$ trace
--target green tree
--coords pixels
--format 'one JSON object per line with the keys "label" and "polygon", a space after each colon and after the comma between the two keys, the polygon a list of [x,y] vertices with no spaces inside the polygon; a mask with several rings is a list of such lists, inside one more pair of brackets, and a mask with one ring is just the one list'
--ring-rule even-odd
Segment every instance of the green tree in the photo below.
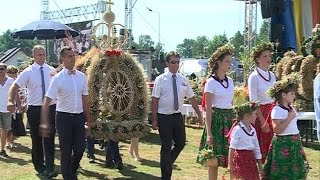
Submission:
{"label": "green tree", "polygon": [[185,39],[184,38],[183,43],[177,45],[177,52],[182,56],[180,57],[190,58],[194,57],[193,53],[193,49],[195,42],[195,40],[193,39]]}
{"label": "green tree", "polygon": [[0,36],[0,52],[4,52],[10,49],[17,47],[20,47],[29,57],[32,53],[32,49],[34,45],[39,44],[39,41],[37,40],[30,40],[14,39],[11,35],[12,32],[9,29]]}
{"label": "green tree", "polygon": [[230,38],[230,43],[234,45],[235,49],[234,52],[234,56],[239,58],[240,56],[240,51],[241,53],[243,49],[241,48],[240,47],[244,45],[244,38],[243,34],[240,33],[240,31],[237,31],[234,35],[234,36]]}
{"label": "green tree", "polygon": [[228,42],[228,38],[227,38],[226,34],[222,34],[224,35],[215,35],[212,40],[209,41],[208,50],[208,52],[209,58],[213,52],[214,54],[214,52],[218,47],[222,46]]}
{"label": "green tree", "polygon": [[149,47],[154,47],[155,44],[154,41],[153,42],[150,35],[140,35],[139,38],[138,43],[138,47],[137,49],[145,50],[149,50],[151,48]]}
{"label": "green tree", "polygon": [[260,28],[259,33],[257,37],[257,44],[259,44],[263,42],[268,42],[270,41],[269,36],[269,22],[265,20],[262,23],[261,27]]}
{"label": "green tree", "polygon": [[209,43],[209,41],[207,37],[205,36],[198,36],[193,44],[192,53],[193,53],[193,57],[196,58],[200,58],[205,56],[204,53],[205,47],[206,49]]}

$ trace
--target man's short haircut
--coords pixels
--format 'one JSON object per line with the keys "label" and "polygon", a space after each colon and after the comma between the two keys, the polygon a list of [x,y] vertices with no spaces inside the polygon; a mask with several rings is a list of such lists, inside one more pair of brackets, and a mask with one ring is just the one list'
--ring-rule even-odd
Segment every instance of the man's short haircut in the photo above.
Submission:
{"label": "man's short haircut", "polygon": [[60,57],[64,57],[66,51],[69,51],[73,49],[69,46],[64,46],[63,48],[62,46],[60,53]]}
{"label": "man's short haircut", "polygon": [[45,52],[45,50],[44,46],[40,45],[35,45],[33,48],[32,53],[33,51],[33,55],[34,54],[36,50],[41,49],[43,49]]}
{"label": "man's short haircut", "polygon": [[167,54],[166,58],[166,62],[169,62],[171,57],[176,57],[180,58],[180,57],[179,53],[172,51],[171,51]]}

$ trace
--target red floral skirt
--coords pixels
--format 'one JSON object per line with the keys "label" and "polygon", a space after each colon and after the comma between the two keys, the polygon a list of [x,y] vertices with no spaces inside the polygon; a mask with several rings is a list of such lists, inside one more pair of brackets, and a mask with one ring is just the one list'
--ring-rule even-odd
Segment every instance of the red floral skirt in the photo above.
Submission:
{"label": "red floral skirt", "polygon": [[233,160],[233,164],[234,170],[233,172],[236,178],[236,179],[247,180],[259,180],[259,174],[255,157],[252,150],[235,150]]}
{"label": "red floral skirt", "polygon": [[[255,128],[256,130],[259,143],[262,156],[262,163],[264,164],[266,159],[267,153],[268,153],[272,138],[274,133],[273,130],[271,116],[271,111],[275,105],[270,103],[270,104],[261,105],[260,108],[261,111],[263,116],[266,121],[265,123],[261,125],[260,120],[257,118],[255,122]],[[270,131],[266,133],[262,131],[261,127],[264,126],[262,125],[269,126]]]}

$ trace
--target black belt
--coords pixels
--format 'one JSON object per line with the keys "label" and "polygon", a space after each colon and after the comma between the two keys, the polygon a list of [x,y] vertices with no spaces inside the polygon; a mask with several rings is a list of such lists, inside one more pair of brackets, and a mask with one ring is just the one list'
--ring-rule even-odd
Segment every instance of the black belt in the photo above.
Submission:
{"label": "black belt", "polygon": [[70,113],[66,112],[56,111],[57,113],[62,114],[63,114],[71,116],[78,116],[83,114],[83,112],[79,113]]}
{"label": "black belt", "polygon": [[181,115],[181,112],[177,112],[179,113],[167,114],[156,113],[159,115],[169,116],[176,115]]}

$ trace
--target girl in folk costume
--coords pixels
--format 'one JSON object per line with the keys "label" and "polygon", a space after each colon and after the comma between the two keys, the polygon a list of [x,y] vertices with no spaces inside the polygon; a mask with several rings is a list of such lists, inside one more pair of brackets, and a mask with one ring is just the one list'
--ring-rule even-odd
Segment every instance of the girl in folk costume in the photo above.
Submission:
{"label": "girl in folk costume", "polygon": [[271,114],[271,118],[273,123],[273,130],[275,134],[272,141],[267,157],[266,163],[264,167],[265,175],[265,179],[277,180],[286,179],[298,180],[306,178],[307,168],[305,164],[306,158],[299,135],[299,131],[297,125],[297,119],[298,115],[295,109],[290,105],[294,102],[295,96],[295,90],[302,76],[294,73],[285,77],[280,81],[276,82],[267,92],[271,97],[275,98],[277,104],[272,110]]}
{"label": "girl in folk costume", "polygon": [[[262,158],[261,154],[258,140],[256,132],[254,128],[250,123],[254,123],[257,117],[256,112],[258,108],[258,104],[248,102],[238,106],[234,108],[237,113],[238,120],[230,131],[228,137],[230,134],[229,158],[228,159],[228,169],[230,173],[230,179],[260,180],[259,173],[262,174],[262,167],[261,158]],[[256,167],[258,162],[258,168]]]}
{"label": "girl in folk costume", "polygon": [[215,51],[210,59],[209,64],[209,69],[212,69],[211,74],[213,75],[206,81],[204,89],[206,102],[206,117],[204,130],[201,139],[198,156],[197,157],[197,162],[202,164],[201,157],[201,152],[204,150],[212,149],[214,153],[214,164],[208,167],[208,171],[209,179],[217,179],[218,171],[218,166],[227,167],[228,148],[229,146],[226,136],[230,129],[232,124],[232,119],[234,118],[234,114],[232,108],[232,102],[234,91],[234,84],[232,79],[225,74],[230,70],[231,66],[232,56],[233,50],[233,46],[229,44],[226,44]]}
{"label": "girl in folk costume", "polygon": [[271,98],[265,94],[266,90],[272,86],[276,81],[275,75],[268,70],[270,66],[271,62],[271,53],[273,50],[272,43],[263,43],[253,48],[252,57],[255,62],[257,66],[255,70],[251,73],[248,79],[248,85],[249,95],[250,101],[259,101],[261,104],[260,108],[257,111],[257,118],[254,124],[256,129],[261,151],[262,155],[262,163],[264,163],[266,158],[267,153],[273,136],[272,123],[270,117],[270,113],[274,105],[272,103],[272,98]]}

